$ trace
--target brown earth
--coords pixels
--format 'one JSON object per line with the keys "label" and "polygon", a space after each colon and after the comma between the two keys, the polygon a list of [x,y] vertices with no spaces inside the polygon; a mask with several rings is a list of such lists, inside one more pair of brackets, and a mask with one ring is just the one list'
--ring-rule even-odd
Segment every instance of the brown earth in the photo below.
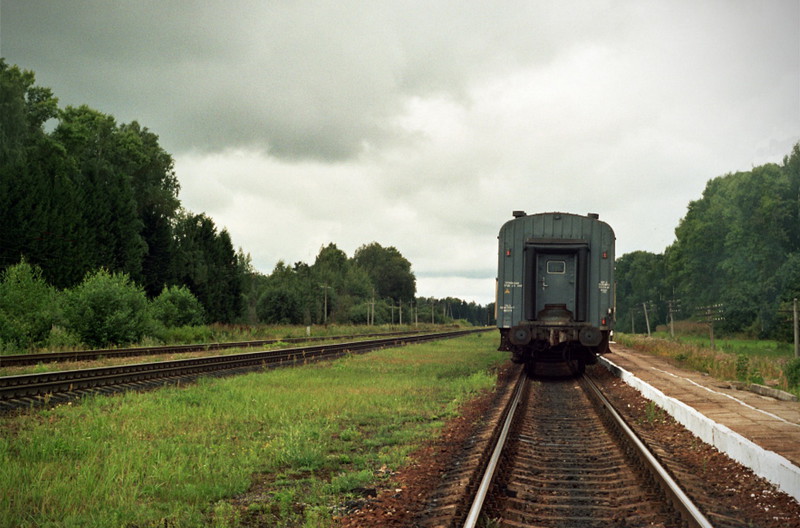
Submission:
{"label": "brown earth", "polygon": [[[487,392],[472,400],[460,410],[459,416],[447,423],[440,436],[410,455],[411,462],[394,475],[395,480],[400,483],[399,487],[379,491],[376,498],[367,500],[364,504],[347,515],[338,519],[339,525],[345,528],[368,527],[401,527],[408,528],[416,526],[415,520],[425,511],[430,496],[440,484],[442,476],[458,457],[468,455],[464,451],[463,446],[485,422],[485,418],[494,404],[497,391]],[[514,382],[513,372],[517,371],[509,363],[499,370],[498,379],[498,389]]]}

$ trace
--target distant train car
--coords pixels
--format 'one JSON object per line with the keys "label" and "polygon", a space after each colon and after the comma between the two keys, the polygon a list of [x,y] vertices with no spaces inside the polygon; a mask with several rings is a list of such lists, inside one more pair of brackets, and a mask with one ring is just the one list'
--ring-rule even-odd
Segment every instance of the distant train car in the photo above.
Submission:
{"label": "distant train car", "polygon": [[500,332],[500,349],[512,351],[513,360],[533,365],[537,362],[577,362],[580,371],[588,364],[596,363],[597,354],[608,352],[608,345],[615,318],[614,260],[615,236],[611,227],[594,214],[584,216],[565,213],[545,213],[528,215],[521,211],[514,211],[514,218],[503,225],[498,236],[499,246],[496,309],[497,325]]}

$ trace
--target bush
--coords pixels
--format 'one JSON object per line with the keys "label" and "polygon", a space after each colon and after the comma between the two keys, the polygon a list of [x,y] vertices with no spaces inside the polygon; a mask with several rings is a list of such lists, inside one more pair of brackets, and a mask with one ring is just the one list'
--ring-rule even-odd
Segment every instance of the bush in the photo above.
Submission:
{"label": "bush", "polygon": [[6,343],[6,348],[28,348],[46,341],[53,326],[59,319],[58,294],[56,290],[45,282],[41,275],[41,269],[24,261],[10,267],[3,272],[0,282],[0,342]]}
{"label": "bush", "polygon": [[61,326],[55,325],[51,329],[48,337],[44,344],[48,348],[51,350],[78,348],[81,344],[80,338],[72,332]]}
{"label": "bush", "polygon": [[215,339],[211,328],[204,325],[202,326],[190,326],[163,328],[159,330],[159,338],[165,343],[170,344],[177,343],[181,344],[194,343],[204,343],[214,341]]}
{"label": "bush", "polygon": [[277,285],[271,285],[264,290],[257,303],[256,312],[260,322],[271,324],[303,324],[303,313],[301,296],[294,289]]}
{"label": "bush", "polygon": [[787,383],[790,388],[800,388],[800,358],[794,358],[788,361],[784,369],[784,374],[787,380]]}
{"label": "bush", "polygon": [[87,276],[81,284],[66,292],[65,309],[65,316],[68,323],[68,329],[76,334],[88,345],[97,347],[115,344],[126,344],[140,340],[150,327],[147,300],[143,289],[132,282],[126,273],[111,273],[106,270],[100,270],[92,275]]}
{"label": "bush", "polygon": [[749,367],[749,359],[747,355],[743,354],[738,354],[736,357],[736,376],[739,381],[745,381],[748,379]]}
{"label": "bush", "polygon": [[154,319],[168,328],[200,325],[204,323],[204,311],[202,305],[186,286],[173,286],[164,288],[160,295],[154,299],[151,305],[151,312]]}

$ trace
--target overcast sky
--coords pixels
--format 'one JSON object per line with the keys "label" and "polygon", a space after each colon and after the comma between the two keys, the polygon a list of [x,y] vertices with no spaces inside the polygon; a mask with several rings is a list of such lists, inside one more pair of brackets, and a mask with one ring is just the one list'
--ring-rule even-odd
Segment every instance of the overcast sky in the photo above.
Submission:
{"label": "overcast sky", "polygon": [[258,270],[269,274],[278,260],[312,262],[323,245],[333,242],[349,255],[371,241],[396,248],[412,262],[420,296],[453,296],[484,303],[493,301],[498,230],[514,210],[597,213],[617,231],[617,256],[636,250],[662,252],[674,239],[674,229],[710,178],[782,159],[800,139],[800,1],[681,0],[647,1],[438,1],[89,0],[0,0],[0,57],[35,72],[38,84],[52,88],[61,106],[86,104],[123,122],[137,121],[159,135],[161,144],[175,159],[183,206],[194,212],[205,212],[249,254]]}

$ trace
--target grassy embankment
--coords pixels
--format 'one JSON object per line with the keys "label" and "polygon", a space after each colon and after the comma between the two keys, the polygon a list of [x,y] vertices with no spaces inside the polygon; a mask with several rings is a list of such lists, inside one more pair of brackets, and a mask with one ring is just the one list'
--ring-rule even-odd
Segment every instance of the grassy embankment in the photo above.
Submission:
{"label": "grassy embankment", "polygon": [[787,377],[787,368],[793,361],[792,344],[767,340],[752,340],[733,338],[715,338],[716,349],[711,349],[710,338],[692,334],[678,335],[674,338],[670,338],[668,333],[658,332],[651,337],[628,334],[615,334],[615,340],[622,345],[672,360],[678,365],[708,374],[722,380],[737,381],[770,385],[800,396],[800,386],[791,384],[796,377],[791,374]]}
{"label": "grassy embankment", "polygon": [[[208,378],[190,386],[88,399],[80,403],[0,420],[0,526],[124,526],[135,527],[235,526],[257,519],[267,526],[329,526],[338,506],[358,487],[391,486],[391,470],[401,466],[410,452],[437,432],[465,401],[495,384],[491,368],[507,356],[497,351],[494,333],[473,336],[343,358],[334,362],[219,379]],[[245,501],[229,501],[253,488],[257,482],[257,492]]]}
{"label": "grassy embankment", "polygon": [[[158,337],[148,336],[138,343],[110,346],[109,348],[182,344],[228,342],[290,338],[300,338],[308,336],[317,337],[395,332],[413,332],[440,331],[453,326],[423,324],[417,325],[326,325],[328,326],[316,325],[308,327],[283,325],[235,325],[217,324],[179,327],[164,329]],[[28,352],[50,352],[82,350],[91,348],[73,337],[62,342],[34,349],[19,349],[0,346],[0,355],[24,354]]]}
{"label": "grassy embankment", "polygon": [[[74,362],[39,363],[35,365],[4,367],[2,355],[0,355],[0,376],[8,376],[64,370],[104,367],[136,363],[166,361],[213,355],[227,355],[300,346],[298,343],[277,342],[255,348],[230,348],[210,351],[200,350],[193,352],[176,352],[168,354],[156,354],[145,356],[118,357],[110,356]],[[184,338],[169,344],[183,344],[251,341],[258,340],[297,338],[308,338],[305,327],[271,326],[248,327],[227,325],[215,325],[211,327],[186,327],[187,331],[196,332],[195,339]],[[346,335],[348,340],[358,341],[371,334],[380,334],[400,332],[436,332],[453,330],[453,327],[427,325],[413,326],[338,326],[330,325],[326,327],[313,327],[310,336],[314,338],[325,337],[334,338]],[[132,346],[150,346],[155,343],[146,343]],[[206,335],[206,331],[213,332]]]}

